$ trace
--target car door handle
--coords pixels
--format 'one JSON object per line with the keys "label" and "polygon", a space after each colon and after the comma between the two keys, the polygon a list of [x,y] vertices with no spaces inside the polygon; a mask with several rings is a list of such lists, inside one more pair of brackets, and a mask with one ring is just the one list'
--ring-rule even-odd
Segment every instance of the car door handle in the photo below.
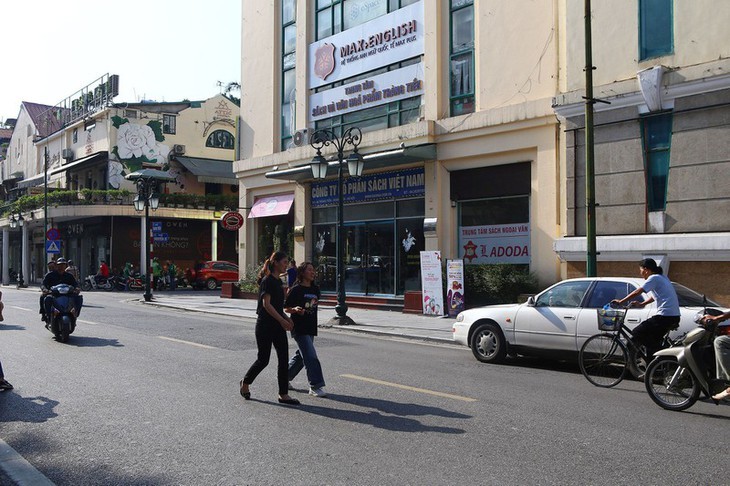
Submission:
{"label": "car door handle", "polygon": [[630,318],[632,319],[627,319],[628,322],[639,322],[639,319],[637,318]]}
{"label": "car door handle", "polygon": [[574,320],[575,318],[575,316],[573,315],[566,315],[565,314],[564,319],[569,319]]}

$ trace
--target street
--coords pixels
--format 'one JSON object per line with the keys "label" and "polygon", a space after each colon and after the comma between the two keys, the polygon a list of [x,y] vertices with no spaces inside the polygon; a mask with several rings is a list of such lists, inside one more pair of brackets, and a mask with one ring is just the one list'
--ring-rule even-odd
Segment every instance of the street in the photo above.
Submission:
{"label": "street", "polygon": [[4,322],[0,324],[0,360],[14,390],[0,393],[0,438],[56,485],[86,485],[401,484],[727,484],[726,443],[730,422],[730,406],[702,401],[683,413],[663,411],[650,400],[641,382],[626,380],[612,390],[592,387],[572,364],[518,358],[502,366],[480,364],[467,348],[323,329],[316,341],[330,397],[308,397],[305,372],[295,378],[293,396],[303,401],[300,407],[279,406],[276,399],[275,357],[251,387],[252,401],[243,401],[237,385],[256,356],[253,320],[145,306],[128,300],[140,298],[137,293],[87,292],[79,324],[67,345],[56,342],[42,324],[37,313],[38,292],[3,287]]}

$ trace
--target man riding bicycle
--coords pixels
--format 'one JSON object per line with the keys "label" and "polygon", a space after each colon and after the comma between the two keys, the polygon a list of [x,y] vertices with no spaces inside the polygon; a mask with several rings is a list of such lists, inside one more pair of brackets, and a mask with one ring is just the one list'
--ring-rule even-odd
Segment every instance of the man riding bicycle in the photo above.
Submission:
{"label": "man riding bicycle", "polygon": [[[640,274],[646,281],[642,286],[621,299],[613,299],[612,303],[621,305],[630,300],[629,307],[643,307],[656,300],[657,305],[657,314],[644,321],[634,328],[631,333],[636,342],[646,347],[646,355],[650,357],[662,348],[661,343],[663,336],[669,331],[676,328],[680,321],[680,312],[677,294],[668,278],[664,276],[661,267],[657,265],[656,261],[650,258],[646,258],[640,262]],[[649,293],[653,295],[643,302],[631,301],[634,297],[639,296],[644,293]]]}

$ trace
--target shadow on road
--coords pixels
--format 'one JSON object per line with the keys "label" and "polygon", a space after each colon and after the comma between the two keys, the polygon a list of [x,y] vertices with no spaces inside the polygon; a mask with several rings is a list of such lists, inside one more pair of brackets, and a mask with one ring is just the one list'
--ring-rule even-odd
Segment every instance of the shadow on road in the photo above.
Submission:
{"label": "shadow on road", "polygon": [[52,418],[58,417],[54,409],[60,402],[42,396],[32,397],[24,397],[14,391],[5,391],[0,396],[0,422],[21,422],[42,423]]}
{"label": "shadow on road", "polygon": [[12,331],[25,330],[26,328],[25,326],[17,325],[11,325],[1,324],[0,326],[0,330],[8,330]]}
{"label": "shadow on road", "polygon": [[125,347],[116,339],[107,339],[92,337],[70,337],[68,344],[70,345],[74,345],[78,347],[103,347],[107,346],[112,347]]}
{"label": "shadow on road", "polygon": [[[383,400],[330,394],[328,397],[329,401],[346,403],[356,405],[365,408],[371,408],[378,409],[364,412],[347,409],[339,409],[306,404],[301,405],[297,410],[328,418],[350,422],[354,422],[396,432],[432,432],[446,434],[462,434],[466,432],[464,429],[449,427],[427,425],[415,419],[405,417],[405,415],[433,415],[454,418],[470,418],[469,416],[446,411],[435,407],[428,407],[410,403],[405,404]],[[381,411],[389,414],[387,415],[379,412]]]}

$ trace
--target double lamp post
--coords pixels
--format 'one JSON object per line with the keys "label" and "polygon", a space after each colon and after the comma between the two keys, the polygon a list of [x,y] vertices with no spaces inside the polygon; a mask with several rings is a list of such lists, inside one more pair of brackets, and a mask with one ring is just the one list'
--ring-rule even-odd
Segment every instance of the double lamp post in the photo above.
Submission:
{"label": "double lamp post", "polygon": [[149,217],[149,211],[150,207],[154,212],[159,206],[158,184],[175,180],[165,172],[153,169],[144,169],[129,174],[125,178],[136,183],[137,191],[137,196],[135,196],[134,203],[135,210],[139,212],[144,211],[144,231],[141,232],[143,255],[141,259],[140,271],[144,270],[145,278],[145,286],[144,299],[147,303],[152,300],[152,293],[150,281],[151,277],[150,241],[151,235]]}
{"label": "double lamp post", "polygon": [[17,288],[22,288],[26,287],[23,276],[23,253],[24,243],[25,239],[23,235],[24,219],[21,213],[15,215],[11,215],[9,224],[12,229],[19,228],[20,230],[20,260],[17,283]]}
{"label": "double lamp post", "polygon": [[[346,160],[349,177],[361,177],[364,167],[364,159],[357,151],[362,138],[362,131],[356,127],[352,127],[344,131],[340,137],[331,129],[321,129],[311,133],[310,144],[317,152],[311,163],[313,178],[321,180],[326,178],[330,162],[322,155],[321,150],[326,147],[331,146],[337,151],[337,159],[335,163],[338,171],[338,196],[336,249],[337,295],[336,316],[332,318],[331,323],[341,325],[354,324],[353,320],[347,316],[345,281],[346,272],[344,259],[345,255],[344,200],[344,166]],[[353,151],[345,160],[344,151],[349,144],[353,147]]]}

